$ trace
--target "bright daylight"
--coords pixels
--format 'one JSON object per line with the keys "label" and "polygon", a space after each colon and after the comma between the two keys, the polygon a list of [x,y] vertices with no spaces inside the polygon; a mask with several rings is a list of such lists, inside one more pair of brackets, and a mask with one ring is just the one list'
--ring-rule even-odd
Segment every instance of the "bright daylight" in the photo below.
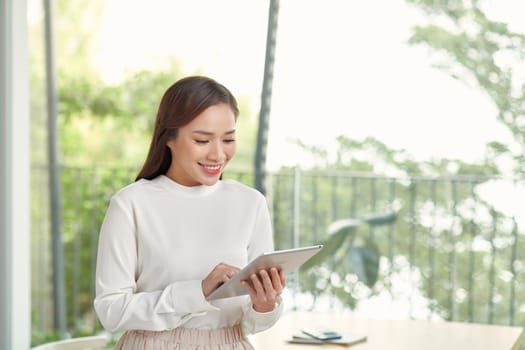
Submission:
{"label": "bright daylight", "polygon": [[0,296],[0,349],[263,349],[525,349],[525,44],[525,4],[520,0],[195,0],[7,0],[2,3],[1,123],[1,157],[2,285],[9,286]]}

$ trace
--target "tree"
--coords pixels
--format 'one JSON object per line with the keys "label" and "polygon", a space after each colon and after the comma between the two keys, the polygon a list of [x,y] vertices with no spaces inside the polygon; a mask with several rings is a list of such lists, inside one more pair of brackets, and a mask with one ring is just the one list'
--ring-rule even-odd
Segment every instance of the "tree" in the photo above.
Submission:
{"label": "tree", "polygon": [[506,158],[513,162],[513,173],[525,178],[525,83],[518,73],[524,63],[525,55],[525,34],[513,32],[506,23],[491,20],[483,8],[489,2],[482,0],[465,1],[457,0],[406,0],[427,14],[428,24],[416,26],[408,43],[415,45],[425,45],[430,49],[435,61],[434,67],[442,70],[454,78],[468,83],[473,82],[492,100],[498,110],[497,119],[505,125],[513,137],[509,145],[498,142],[492,142],[487,145],[487,159],[495,163]]}
{"label": "tree", "polygon": [[[355,308],[363,300],[379,295],[388,295],[393,299],[418,297],[418,312],[428,317],[438,317],[449,320],[503,324],[521,322],[524,316],[508,312],[508,305],[520,305],[525,300],[520,296],[525,287],[517,277],[518,269],[524,261],[515,253],[523,250],[525,242],[520,238],[515,220],[478,196],[478,190],[497,173],[497,166],[489,162],[470,164],[459,160],[437,159],[418,163],[402,150],[391,149],[381,142],[370,138],[359,142],[340,135],[337,157],[325,157],[318,166],[291,173],[289,169],[281,169],[274,180],[272,205],[277,247],[288,247],[290,232],[296,231],[290,219],[298,206],[300,214],[298,228],[301,244],[317,244],[323,241],[328,248],[323,257],[307,265],[308,270],[301,270],[299,284],[302,292],[313,295],[312,307],[318,297],[334,296],[341,307]],[[410,286],[399,284],[408,275]],[[330,228],[337,223],[341,229],[330,232]],[[326,153],[314,145],[315,154]]]}
{"label": "tree", "polygon": [[[423,243],[409,259],[414,268],[418,268],[421,272],[432,271],[432,279],[426,280],[426,295],[437,313],[448,319],[464,319],[472,321],[475,317],[472,304],[455,306],[454,284],[461,284],[460,275],[469,285],[463,284],[463,291],[472,289],[474,277],[460,271],[461,266],[482,266],[491,260],[490,284],[485,280],[479,280],[484,300],[488,300],[488,306],[484,308],[489,316],[489,322],[502,322],[501,310],[495,311],[493,293],[505,283],[494,277],[494,270],[515,277],[514,261],[508,271],[504,256],[516,256],[511,250],[523,245],[517,234],[518,228],[514,219],[496,210],[492,204],[480,200],[476,193],[489,176],[500,174],[525,177],[525,84],[519,74],[525,58],[525,35],[511,31],[507,24],[490,19],[484,9],[488,2],[482,0],[466,1],[456,0],[406,0],[427,14],[428,24],[415,27],[409,43],[428,46],[435,61],[434,66],[453,78],[480,88],[498,109],[497,118],[509,131],[513,138],[509,143],[491,142],[486,146],[487,151],[485,161],[478,164],[449,159],[437,159],[420,162],[415,161],[402,150],[392,150],[377,140],[369,139],[355,141],[341,135],[335,163],[326,162],[326,151],[316,146],[302,145],[321,161],[323,168],[381,174],[412,179],[416,176],[425,176],[436,185],[422,187],[418,181],[410,180],[405,189],[406,194],[399,198],[402,207],[399,215],[402,221],[409,220],[410,225],[400,229],[398,235],[406,238],[396,249],[403,250],[403,245],[417,246],[409,241],[415,233],[431,230],[429,241]],[[455,242],[459,246],[472,246],[475,239],[492,243],[492,251],[471,252],[468,258],[455,249],[450,242]],[[428,226],[428,210],[424,201],[432,197],[432,211],[450,222],[450,228],[445,230]],[[443,265],[459,271],[447,273],[444,269],[427,267],[422,261],[423,251],[434,252],[430,255],[440,260]],[[457,182],[450,183],[450,189],[430,179],[442,176],[459,176]],[[464,176],[477,178],[469,186],[460,186]],[[445,287],[443,292],[433,292],[434,282]],[[352,306],[356,302],[344,292],[343,296]],[[494,238],[506,242],[497,248],[494,242]],[[510,172],[504,166],[509,159],[513,165]],[[465,209],[478,213],[479,217],[472,217]],[[523,285],[513,285],[512,290],[521,289]],[[512,230],[497,229],[506,225],[510,226]],[[385,253],[385,247],[380,247],[379,251]],[[457,261],[451,266],[450,261]]]}

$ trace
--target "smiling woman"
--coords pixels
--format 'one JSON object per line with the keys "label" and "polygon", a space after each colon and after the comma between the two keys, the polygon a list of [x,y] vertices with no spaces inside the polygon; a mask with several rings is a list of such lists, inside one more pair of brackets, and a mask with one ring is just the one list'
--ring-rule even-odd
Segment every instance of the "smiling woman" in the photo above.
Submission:
{"label": "smiling woman", "polygon": [[[239,112],[236,100],[229,90],[222,85],[210,79],[203,77],[189,77],[180,80],[167,89],[160,103],[149,153],[142,169],[136,180],[143,178],[150,180],[169,171],[173,167],[171,173],[179,177],[181,169],[176,169],[179,164],[179,158],[184,159],[186,151],[197,149],[189,146],[194,143],[205,142],[217,132],[223,132],[229,135],[235,131],[235,122]],[[195,132],[202,137],[204,133],[207,137],[203,139],[196,138]],[[181,148],[181,152],[173,152],[177,148]],[[228,160],[235,154],[235,148],[231,154]]]}
{"label": "smiling woman", "polygon": [[238,182],[220,179],[222,171],[235,154],[235,125],[238,112],[236,99],[226,87],[207,77],[191,76],[178,81],[165,92],[159,107],[149,153],[136,182],[123,188],[113,196],[101,227],[97,260],[95,309],[102,324],[108,331],[126,331],[115,348],[120,349],[253,349],[244,332],[255,333],[271,327],[279,318],[283,307],[280,295],[285,286],[285,275],[274,268],[263,269],[251,276],[251,283],[247,288],[248,295],[210,301],[206,299],[212,292],[238,272],[239,268],[264,252],[273,250],[273,238],[268,207],[262,194]]}
{"label": "smiling woman", "polygon": [[235,116],[229,105],[221,103],[208,108],[188,124],[178,129],[177,137],[168,141],[167,145],[171,152],[172,162],[167,172],[167,176],[180,184],[187,186],[193,186],[201,184],[214,185],[224,168],[236,153],[235,134]]}

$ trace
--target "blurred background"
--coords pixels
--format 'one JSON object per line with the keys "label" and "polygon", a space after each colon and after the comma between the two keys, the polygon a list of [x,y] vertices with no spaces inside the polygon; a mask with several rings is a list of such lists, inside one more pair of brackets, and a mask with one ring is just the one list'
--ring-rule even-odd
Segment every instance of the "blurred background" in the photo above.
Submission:
{"label": "blurred background", "polygon": [[[351,312],[377,318],[417,318],[523,326],[525,322],[525,54],[525,6],[521,0],[287,0],[283,1],[59,0],[52,2],[28,0],[31,89],[31,225],[32,343],[102,332],[92,308],[98,230],[111,194],[134,180],[145,158],[158,103],[166,88],[184,75],[205,74],[227,86],[239,100],[241,112],[238,122],[238,154],[223,175],[257,188],[269,198],[277,249],[323,243],[324,251],[290,279],[285,302],[288,309]],[[56,95],[56,106],[48,96],[51,88]]]}

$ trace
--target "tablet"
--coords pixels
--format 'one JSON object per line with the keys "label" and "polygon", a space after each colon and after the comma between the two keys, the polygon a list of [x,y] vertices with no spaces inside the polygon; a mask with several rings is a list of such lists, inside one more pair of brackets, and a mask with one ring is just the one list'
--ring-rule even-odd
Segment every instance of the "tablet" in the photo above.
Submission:
{"label": "tablet", "polygon": [[243,295],[248,294],[247,289],[240,282],[244,280],[249,280],[251,274],[256,273],[262,269],[268,269],[272,267],[276,267],[286,273],[292,272],[299,268],[304,263],[322,249],[322,245],[304,247],[273,251],[261,254],[237,273],[229,280],[216,289],[206,298],[208,301],[218,299]]}

